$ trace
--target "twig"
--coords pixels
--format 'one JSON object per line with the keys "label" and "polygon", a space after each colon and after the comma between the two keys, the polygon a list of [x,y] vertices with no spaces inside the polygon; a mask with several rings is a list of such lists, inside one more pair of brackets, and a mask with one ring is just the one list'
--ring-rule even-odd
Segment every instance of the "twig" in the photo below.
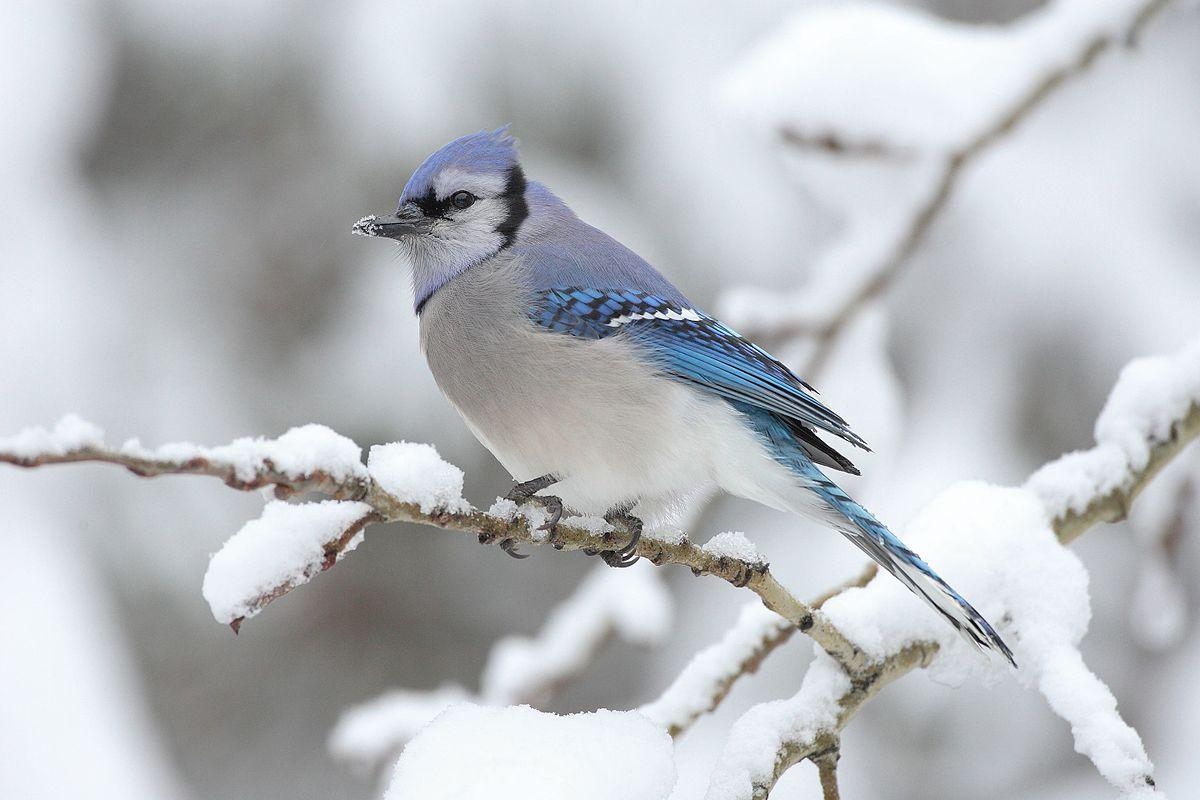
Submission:
{"label": "twig", "polygon": [[840,742],[835,736],[832,745],[809,757],[818,768],[818,774],[824,800],[840,800],[837,776],[837,766],[840,755]]}
{"label": "twig", "polygon": [[1170,438],[1154,447],[1144,468],[1137,473],[1136,478],[1131,485],[1118,488],[1094,500],[1081,512],[1067,510],[1055,519],[1054,528],[1060,540],[1065,544],[1071,542],[1092,526],[1099,522],[1115,522],[1124,520],[1135,499],[1162,469],[1200,433],[1200,406],[1192,405],[1186,416],[1176,422],[1172,428]]}
{"label": "twig", "polygon": [[[811,337],[814,345],[808,360],[797,372],[811,379],[821,372],[839,335],[868,304],[887,290],[922,243],[935,220],[945,207],[966,167],[1015,129],[1057,90],[1071,79],[1086,72],[1100,54],[1118,45],[1135,46],[1143,29],[1171,0],[1148,0],[1132,17],[1126,30],[1118,35],[1101,33],[1082,43],[1078,53],[1067,63],[1042,75],[1009,107],[998,110],[991,123],[964,144],[943,156],[928,189],[915,205],[886,254],[875,266],[864,271],[858,285],[837,307],[815,321],[793,320],[762,331],[743,324],[743,333],[761,336],[771,343],[799,336]],[[785,125],[778,133],[784,142],[793,147],[816,148],[843,156],[862,156],[876,158],[904,155],[883,143],[849,144],[832,135],[814,140]]]}

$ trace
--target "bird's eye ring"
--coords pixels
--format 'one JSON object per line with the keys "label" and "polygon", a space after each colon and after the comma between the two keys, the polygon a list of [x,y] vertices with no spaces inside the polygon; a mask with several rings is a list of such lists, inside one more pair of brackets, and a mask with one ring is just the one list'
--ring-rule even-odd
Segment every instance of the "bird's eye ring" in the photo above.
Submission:
{"label": "bird's eye ring", "polygon": [[451,205],[457,209],[465,209],[471,206],[477,199],[474,195],[467,191],[456,191],[450,198]]}

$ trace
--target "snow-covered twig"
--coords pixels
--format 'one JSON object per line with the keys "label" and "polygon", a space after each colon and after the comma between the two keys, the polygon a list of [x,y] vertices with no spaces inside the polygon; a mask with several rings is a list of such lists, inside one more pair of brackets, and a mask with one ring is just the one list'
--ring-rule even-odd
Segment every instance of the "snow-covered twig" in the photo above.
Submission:
{"label": "snow-covered twig", "polygon": [[[1016,128],[1070,79],[1086,72],[1100,54],[1118,45],[1133,46],[1147,23],[1169,4],[1170,0],[1125,0],[1109,8],[1084,11],[1060,0],[1033,14],[1025,25],[1015,25],[1014,44],[1024,47],[1014,76],[988,76],[996,106],[979,108],[979,103],[950,103],[967,109],[961,121],[923,145],[862,138],[862,134],[837,132],[837,120],[805,120],[807,127],[790,121],[778,127],[779,138],[790,147],[849,157],[925,162],[919,178],[925,187],[914,194],[909,206],[885,224],[876,219],[859,232],[872,241],[838,248],[828,256],[839,263],[814,266],[815,283],[794,294],[745,290],[728,293],[721,310],[727,321],[747,335],[773,341],[807,336],[814,344],[800,373],[810,378],[820,373],[838,336],[855,317],[890,286],[919,247],[950,198],[966,168]],[[789,46],[786,35],[771,44],[731,82],[736,93],[740,84],[763,86],[771,81],[756,81],[757,69],[776,75],[820,75],[822,71],[781,65],[783,55],[771,49]],[[765,89],[744,90],[743,105],[770,105],[758,94]],[[917,25],[913,12],[887,12],[911,16],[896,27]],[[816,94],[796,88],[793,93],[806,100]],[[804,35],[801,19],[789,35]]]}
{"label": "snow-covered twig", "polygon": [[[1021,489],[971,488],[959,490],[970,502],[955,504],[946,498],[952,513],[932,514],[935,528],[962,528],[962,508],[969,505],[977,515],[988,516],[985,502],[996,502],[995,514],[1023,513],[1026,519],[988,519],[1001,529],[1037,528],[1040,518],[1060,545],[1072,541],[1095,524],[1120,520],[1136,496],[1171,459],[1200,434],[1200,340],[1174,356],[1138,359],[1125,368],[1095,426],[1097,445],[1089,450],[1068,454],[1036,471]],[[886,634],[895,647],[876,662],[874,672],[838,676],[836,664],[819,652],[796,697],[754,707],[736,724],[710,785],[708,800],[763,800],[789,767],[826,751],[861,707],[890,682],[919,667],[928,666],[944,645],[933,639],[905,637],[892,630]],[[1150,765],[1135,731],[1120,719],[1112,693],[1083,663],[1072,637],[1087,626],[1086,583],[1076,587],[1085,604],[1059,615],[1078,622],[1075,631],[1062,619],[1016,640],[1017,659],[1024,661],[1023,678],[1045,695],[1052,708],[1071,723],[1077,749],[1091,758],[1105,777],[1130,795],[1154,793]],[[1026,583],[1017,592],[1010,583],[1006,589],[1031,604],[1022,609],[1006,608],[1003,614],[1045,620],[1051,616]],[[857,627],[852,602],[829,612],[836,625]],[[1048,549],[1033,530],[1030,541],[1019,543],[1023,551],[1040,542],[1039,562],[1067,553]],[[868,613],[878,616],[881,608],[867,600]],[[852,639],[880,633],[862,629]],[[845,591],[834,598],[855,600]],[[1076,578],[1087,581],[1080,566]],[[980,540],[975,548],[991,544]]]}
{"label": "snow-covered twig", "polygon": [[[61,463],[97,462],[120,465],[145,478],[175,473],[219,476],[229,487],[244,490],[273,486],[280,496],[316,491],[340,500],[364,503],[368,510],[345,526],[355,533],[321,540],[324,550],[322,570],[333,564],[362,528],[377,522],[409,522],[475,535],[482,544],[515,542],[536,547],[548,539],[522,516],[506,517],[475,510],[461,498],[462,472],[440,460],[428,445],[394,444],[374,447],[367,467],[348,455],[360,452],[351,441],[317,425],[296,429],[275,440],[245,439],[223,447],[207,448],[187,443],[169,444],[150,452],[133,441],[114,449],[104,443],[102,430],[75,417],[68,417],[52,431],[32,428],[0,442],[0,461],[28,468]],[[765,605],[808,634],[850,671],[865,670],[870,660],[817,611],[797,598],[775,579],[766,562],[739,558],[695,544],[685,537],[657,538],[651,532],[638,543],[636,554],[657,565],[672,564],[688,567],[696,575],[710,575],[755,592]],[[245,608],[253,614],[314,574],[306,559],[294,565],[295,580],[287,580],[249,597],[221,597],[221,611],[214,603],[214,614],[237,628],[243,617],[226,613],[229,608]],[[556,538],[564,550],[613,550],[623,545],[622,533],[567,521],[559,525]],[[395,457],[398,448],[405,448],[404,457]],[[328,465],[320,460],[322,453],[331,459]]]}
{"label": "snow-covered twig", "polygon": [[[673,737],[680,735],[703,715],[716,709],[740,679],[754,673],[768,656],[790,639],[797,627],[759,603],[750,603],[744,607],[738,619],[719,641],[699,652],[656,700],[642,706],[637,710],[663,725]],[[829,599],[849,588],[865,586],[878,572],[873,562],[856,577],[826,591],[810,602],[811,608],[818,609]]]}
{"label": "snow-covered twig", "polygon": [[699,652],[656,700],[639,708],[640,712],[665,727],[672,736],[677,736],[689,728],[696,719],[716,708],[740,678],[755,672],[766,657],[790,638],[795,626],[759,603],[750,603],[743,608],[737,622],[721,640]]}

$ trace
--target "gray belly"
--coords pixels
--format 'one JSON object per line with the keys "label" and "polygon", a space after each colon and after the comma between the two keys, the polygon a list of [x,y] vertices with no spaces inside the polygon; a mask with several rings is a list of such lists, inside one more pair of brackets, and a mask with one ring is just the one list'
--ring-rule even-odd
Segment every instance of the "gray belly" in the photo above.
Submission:
{"label": "gray belly", "polygon": [[711,448],[696,435],[706,420],[712,421],[711,400],[659,374],[637,359],[619,335],[600,340],[584,340],[538,330],[526,316],[528,292],[522,285],[519,265],[487,262],[455,278],[427,301],[421,316],[421,343],[438,386],[458,409],[474,433],[518,481],[553,473],[564,480],[554,489],[573,508],[593,512],[641,498],[675,495],[694,489],[708,478]]}

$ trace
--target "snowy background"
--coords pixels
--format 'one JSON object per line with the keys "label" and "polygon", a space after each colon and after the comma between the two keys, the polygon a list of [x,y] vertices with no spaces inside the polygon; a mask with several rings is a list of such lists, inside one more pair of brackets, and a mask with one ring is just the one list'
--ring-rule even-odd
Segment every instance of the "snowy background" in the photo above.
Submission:
{"label": "snowy background", "polygon": [[[745,314],[743,286],[778,295],[804,288],[860,226],[887,219],[919,165],[788,150],[769,126],[789,114],[875,142],[881,130],[901,152],[953,146],[1004,81],[1071,39],[1055,29],[1025,49],[1006,48],[1008,29],[961,29],[952,23],[1008,23],[1039,4],[1025,0],[936,0],[925,7],[945,24],[829,3],[479,3],[170,3],[81,1],[0,5],[0,92],[10,116],[0,128],[0,434],[79,411],[119,440],[222,442],[320,421],[360,442],[427,441],[466,472],[466,496],[484,508],[510,481],[441,399],[419,355],[404,266],[385,247],[349,235],[355,218],[390,208],[412,168],[456,135],[512,121],[529,174],[556,189],[581,215],[635,247],[704,307]],[[524,562],[427,528],[374,529],[353,557],[234,635],[213,621],[199,589],[211,553],[262,506],[207,479],[135,480],[108,467],[0,470],[0,538],[8,558],[0,595],[7,625],[0,653],[0,798],[373,798],[378,779],[333,759],[327,744],[343,710],[393,689],[478,693],[492,644],[511,634],[533,635],[594,567],[583,556],[540,552]],[[1092,424],[1121,366],[1135,355],[1175,351],[1200,332],[1200,12],[1185,3],[1152,21],[1134,49],[1108,52],[966,170],[949,204],[888,295],[849,328],[816,385],[876,449],[850,487],[886,520],[905,521],[948,484],[965,478],[1017,485],[1039,464],[1092,441]],[[1091,574],[1092,623],[1082,651],[1144,738],[1160,784],[1184,798],[1199,780],[1200,703],[1193,682],[1200,665],[1200,492],[1187,488],[1200,456],[1191,452],[1163,475],[1126,524],[1093,530],[1072,547]],[[1088,798],[1113,794],[1039,697],[1011,683],[954,690],[917,674],[888,689],[849,726],[840,767],[846,797]],[[552,711],[631,708],[654,699],[696,650],[723,635],[749,596],[676,568],[662,571],[674,609],[649,587],[643,607],[612,612],[618,635],[575,680],[536,701]],[[863,559],[837,536],[737,500],[711,505],[695,532],[747,531],[785,585],[806,598],[857,572]],[[794,694],[812,648],[794,640],[676,745],[678,800],[700,797],[732,722],[753,703]],[[819,797],[811,765],[785,776],[773,798]],[[882,62],[895,81],[875,93],[846,93]],[[855,36],[803,39],[820,25]],[[1074,1],[1077,10],[1131,5]]]}

